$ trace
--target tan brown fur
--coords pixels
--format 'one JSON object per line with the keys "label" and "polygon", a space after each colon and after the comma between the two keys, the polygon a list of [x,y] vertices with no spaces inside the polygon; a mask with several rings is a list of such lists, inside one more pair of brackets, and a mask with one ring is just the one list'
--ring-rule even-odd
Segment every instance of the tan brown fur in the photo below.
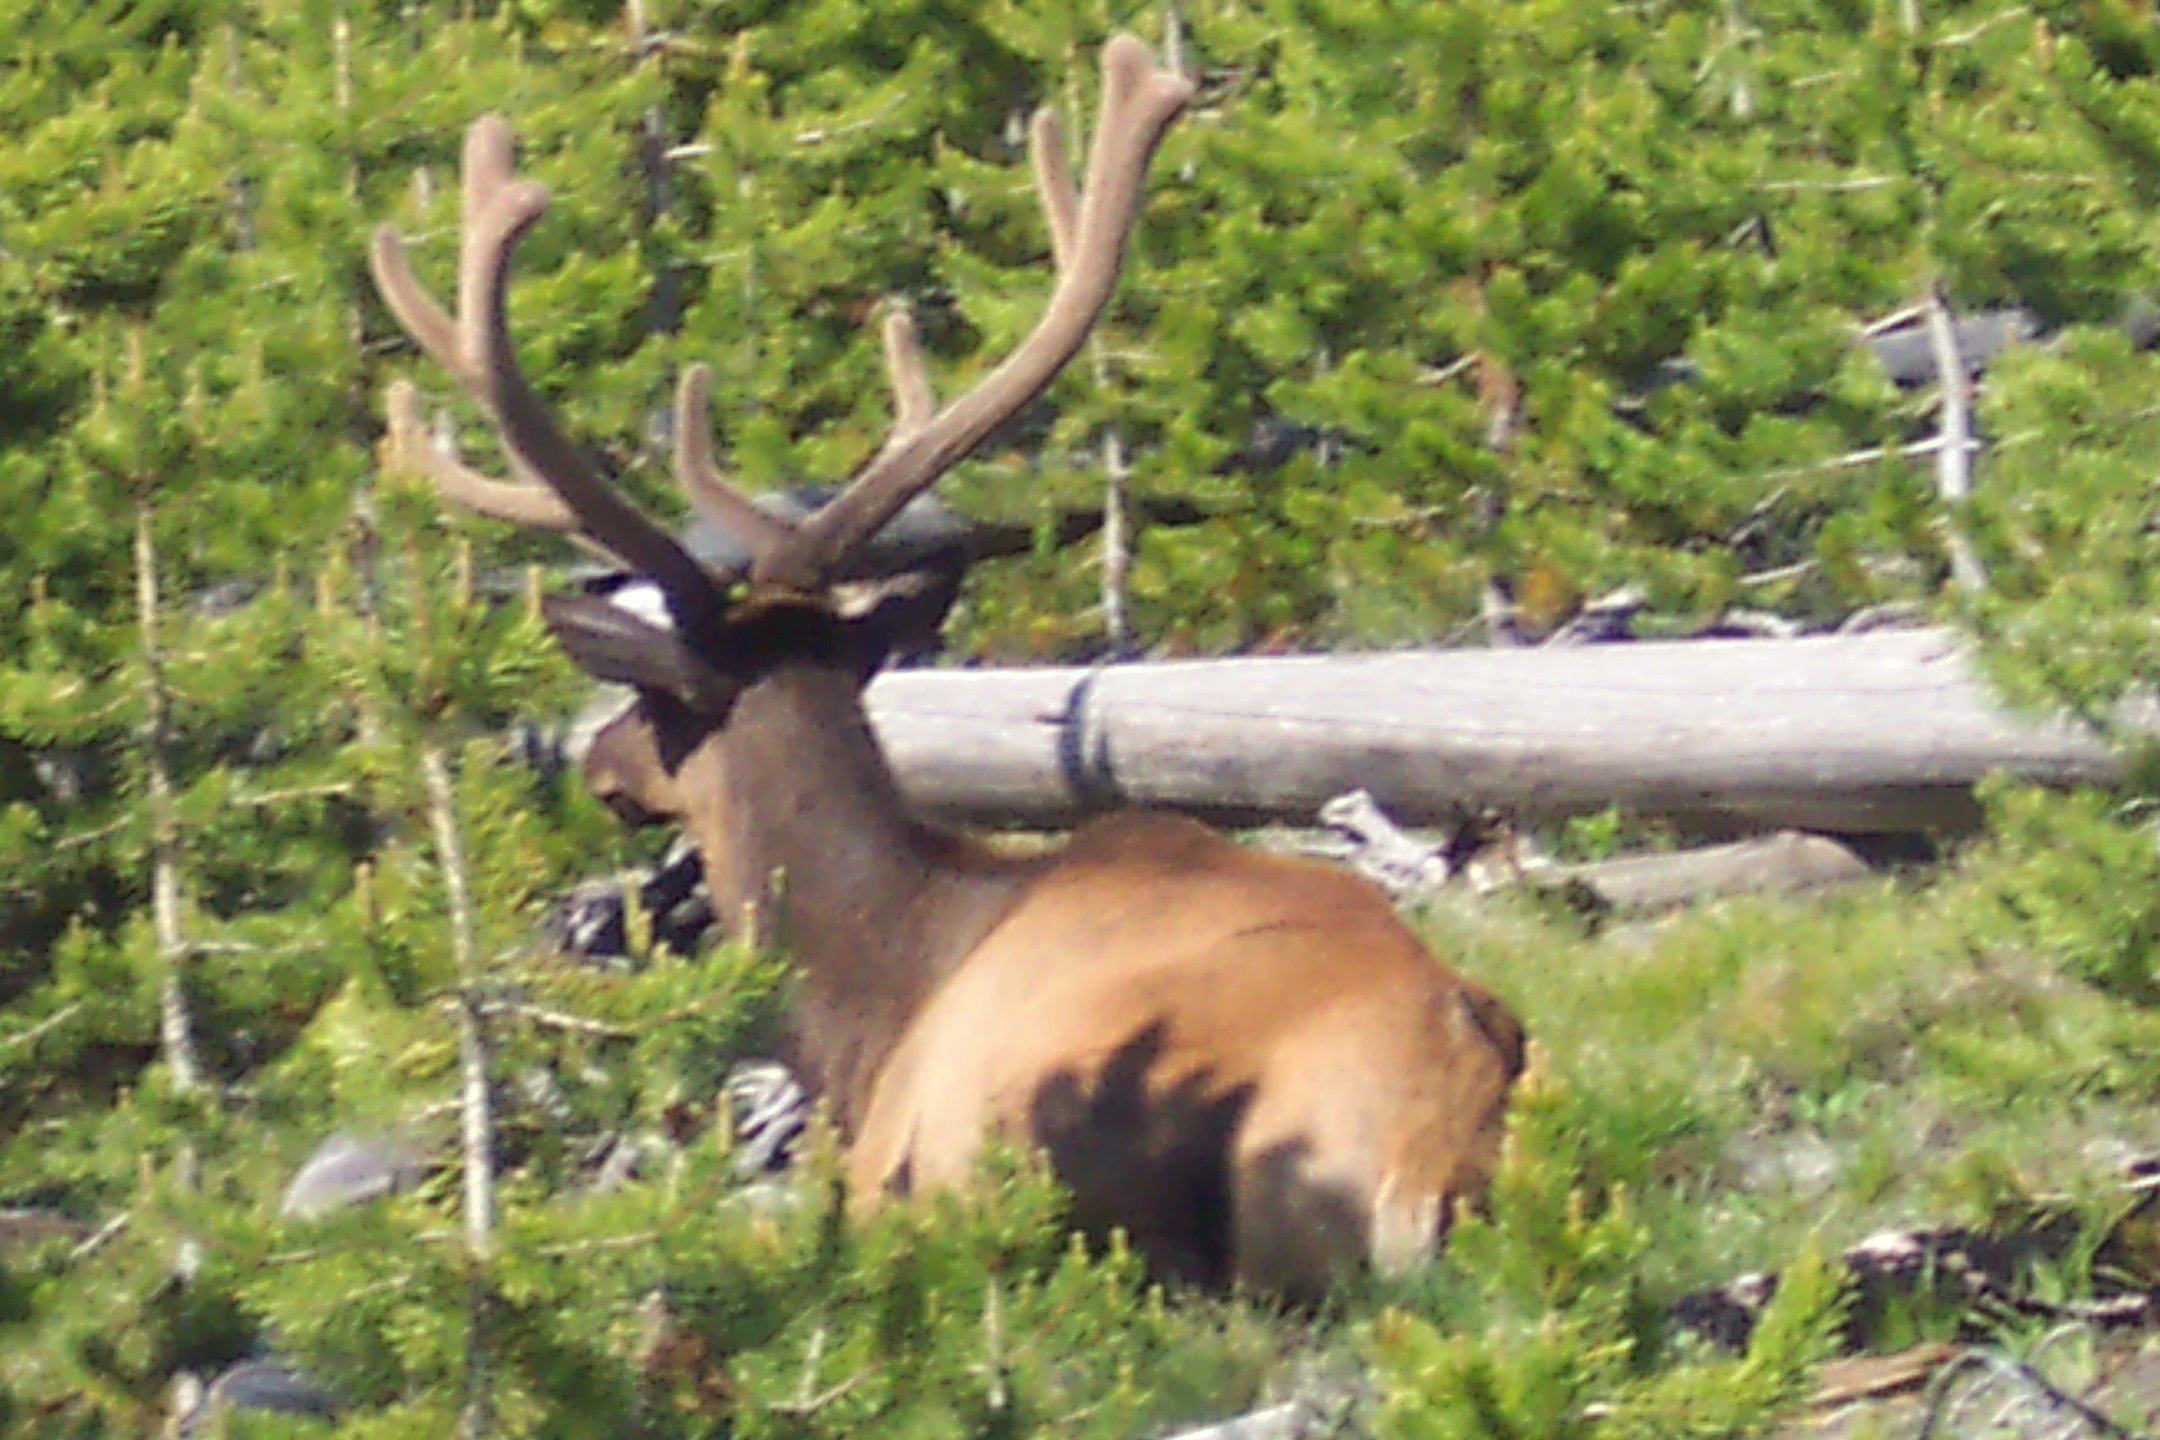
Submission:
{"label": "tan brown fur", "polygon": [[1161,1273],[1308,1296],[1368,1262],[1399,1268],[1428,1255],[1456,1201],[1478,1195],[1495,1158],[1508,1088],[1522,1065],[1522,1032],[1496,998],[1437,962],[1369,883],[1321,863],[1246,850],[1188,819],[1127,811],[1085,825],[1063,850],[1014,861],[909,815],[867,728],[853,675],[790,664],[746,689],[727,722],[693,737],[620,736],[629,751],[686,752],[675,772],[649,771],[637,808],[679,812],[699,845],[718,904],[758,913],[801,968],[792,1056],[827,1096],[850,1142],[847,1169],[856,1204],[966,1181],[982,1143],[993,1134],[1042,1147],[1075,1197],[1077,1218],[1096,1231],[1120,1226]]}
{"label": "tan brown fur", "polygon": [[919,1012],[885,1068],[848,1158],[852,1194],[868,1203],[883,1192],[964,1183],[985,1135],[998,1134],[1044,1148],[1090,1224],[1122,1226],[1160,1269],[1305,1294],[1375,1258],[1376,1238],[1398,1237],[1386,1258],[1406,1264],[1430,1248],[1454,1202],[1480,1193],[1496,1154],[1507,1089],[1521,1067],[1521,1031],[1493,997],[1440,966],[1366,883],[1320,864],[1244,850],[1196,824],[1167,815],[1119,814],[1085,828]]}

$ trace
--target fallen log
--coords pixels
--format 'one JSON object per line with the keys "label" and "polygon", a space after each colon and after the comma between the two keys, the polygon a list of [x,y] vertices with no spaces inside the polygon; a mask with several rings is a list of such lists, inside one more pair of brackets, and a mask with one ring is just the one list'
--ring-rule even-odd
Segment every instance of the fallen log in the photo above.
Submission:
{"label": "fallen log", "polygon": [[1590,906],[1600,910],[1663,910],[1730,896],[1796,894],[1856,882],[1872,874],[1867,864],[1845,846],[1825,836],[1783,831],[1767,836],[1692,850],[1639,855],[1525,873],[1524,880],[1534,887],[1556,886],[1582,895]]}
{"label": "fallen log", "polygon": [[1995,770],[2051,785],[2111,784],[2121,776],[2120,760],[2094,735],[2066,722],[2013,716],[1982,690],[1953,635],[1938,629],[1778,640],[1721,640],[1157,663],[1096,668],[904,670],[884,674],[868,692],[872,719],[908,796],[931,812],[981,823],[1055,827],[1116,803],[1173,807],[1236,825],[1307,818],[1330,797],[1361,786],[1403,824],[1446,825],[1491,809],[1538,820],[1618,806],[1718,835],[1787,828],[1849,834],[1960,831],[1979,821],[1972,785]]}

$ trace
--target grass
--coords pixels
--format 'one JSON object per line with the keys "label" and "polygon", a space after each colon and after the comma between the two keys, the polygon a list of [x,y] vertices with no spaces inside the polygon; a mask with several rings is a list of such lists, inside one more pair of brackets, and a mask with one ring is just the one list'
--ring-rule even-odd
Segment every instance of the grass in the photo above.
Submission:
{"label": "grass", "polygon": [[1852,1338],[1881,1349],[2001,1322],[1937,1300],[1894,1301],[1853,1315],[1832,1284],[1800,1297],[1747,1357],[1714,1357],[1664,1320],[1678,1297],[1755,1270],[1813,1273],[1838,1252],[1880,1230],[1954,1225],[2004,1233],[2048,1222],[2084,1241],[2037,1264],[2021,1282],[2054,1299],[2089,1292],[2100,1238],[2117,1236],[2108,1260],[2152,1284],[2152,1245],[2118,1229],[2130,1206],[2123,1163],[2160,1150],[2160,1016],[2150,1004],[2153,841],[2091,798],[1997,794],[1997,833],[1940,866],[1817,897],[1729,901],[1653,920],[1596,925],[1530,897],[1445,897],[1418,920],[1438,954],[1497,989],[1522,1015],[1536,1046],[1488,1219],[1467,1222],[1432,1276],[1356,1300],[1381,1380],[1383,1431],[1399,1435],[1754,1434],[1797,1398],[1806,1368]]}
{"label": "grass", "polygon": [[2023,859],[1982,845],[1937,880],[1889,880],[1822,898],[1727,902],[1658,921],[1591,930],[1520,900],[1449,904],[1423,918],[1434,948],[1499,990],[1526,1020],[1549,1073],[1566,1086],[1567,1125],[1578,1135],[1587,1189],[1623,1184],[1635,1193],[1675,1284],[1692,1286],[1772,1264],[1818,1235],[1842,1245],[1882,1226],[1987,1223],[2020,1206],[2101,1196],[2131,1155],[2160,1152],[2160,1017],[2071,977],[1997,918],[2006,877]]}

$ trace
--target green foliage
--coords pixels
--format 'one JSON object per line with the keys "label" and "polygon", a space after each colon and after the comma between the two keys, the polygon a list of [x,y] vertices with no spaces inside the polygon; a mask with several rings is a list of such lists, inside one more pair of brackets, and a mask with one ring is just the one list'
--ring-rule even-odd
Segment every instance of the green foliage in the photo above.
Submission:
{"label": "green foliage", "polygon": [[[2010,1224],[2057,1205],[2094,1230],[2111,1221],[2110,1156],[2156,1143],[2155,853],[2143,799],[1991,792],[1992,834],[1935,886],[1890,882],[1818,904],[1735,904],[1655,926],[1581,926],[1501,902],[1427,918],[1437,948],[1503,990],[1543,1045],[1489,1213],[1464,1217],[1437,1272],[1314,1319],[1150,1289],[1124,1253],[1074,1250],[1054,1185],[1006,1156],[975,1195],[843,1222],[825,1159],[778,1192],[735,1176],[719,1086],[768,1030],[784,977],[738,949],[568,968],[531,938],[550,894],[637,851],[572,784],[508,762],[505,726],[560,718],[578,691],[525,599],[547,542],[454,518],[377,464],[376,391],[409,370],[482,465],[486,430],[395,337],[363,271],[367,229],[397,223],[429,283],[449,287],[458,132],[482,108],[507,112],[554,207],[520,249],[512,319],[533,381],[640,501],[674,515],[659,408],[684,362],[712,364],[719,442],[752,487],[842,477],[884,438],[879,308],[911,305],[948,398],[982,376],[1031,326],[1048,289],[1047,242],[1021,163],[1026,110],[1057,104],[1077,156],[1089,130],[1095,49],[1114,23],[1159,33],[1159,17],[1070,4],[648,3],[635,54],[612,3],[100,2],[0,16],[0,500],[0,921],[0,1205],[48,1209],[97,1231],[0,1256],[0,1427],[47,1435],[149,1434],[173,1380],[271,1344],[338,1389],[350,1435],[445,1434],[479,1368],[501,1433],[1130,1435],[1252,1402],[1304,1351],[1378,1379],[1382,1428],[1400,1435],[1757,1435],[1799,1395],[1841,1312],[1830,1248],[1885,1223]],[[1486,579],[1509,580],[1533,629],[1612,585],[1641,583],[1668,627],[1741,604],[1826,620],[1878,599],[1939,601],[1952,522],[1974,541],[1990,584],[1956,603],[2006,689],[2126,735],[2155,683],[2151,365],[2114,323],[2153,282],[2160,39],[2120,6],[1752,0],[1733,4],[1210,0],[1178,7],[1203,95],[1160,155],[1124,284],[1084,358],[947,487],[969,512],[1035,520],[1099,502],[1107,443],[1131,456],[1138,496],[1195,496],[1216,518],[1142,534],[1128,583],[1136,633],[1164,650],[1432,641],[1474,623]],[[1989,370],[1975,501],[1951,515],[1901,446],[1933,431],[1932,398],[1900,394],[1852,334],[1938,283],[1960,307],[2019,303],[2066,332]],[[1096,569],[1044,546],[972,582],[954,637],[978,655],[1084,654],[1102,643]],[[412,1193],[309,1223],[270,1214],[296,1164],[335,1128],[410,1135],[432,1158]],[[473,1245],[452,1150],[462,1014],[477,1017],[494,1099],[497,1224]],[[1707,1354],[1661,1319],[1687,1289],[1767,1266],[1786,1278],[1745,1355]],[[474,912],[472,958],[457,961],[426,759],[446,763]],[[1261,421],[1327,437],[1275,465],[1239,457]],[[192,1022],[203,1083],[183,1085],[163,1025],[176,992]],[[1564,846],[1594,856],[1638,835],[1618,811],[1574,823]],[[1877,1316],[1885,1340],[1957,1318]],[[609,1189],[596,1174],[625,1145],[641,1162]],[[169,879],[177,944],[152,914]]]}
{"label": "green foliage", "polygon": [[1686,1343],[1660,1357],[1657,1313],[1641,1286],[1651,1234],[1634,1215],[1623,1187],[1593,1201],[1581,1188],[1581,1142],[1560,1081],[1535,1072],[1527,1077],[1486,1215],[1461,1219],[1431,1290],[1449,1329],[1399,1311],[1384,1312],[1374,1324],[1375,1361],[1381,1394],[1378,1434],[1403,1440],[1501,1440],[1514,1436],[1587,1437],[1741,1436],[1765,1434],[1807,1391],[1812,1369],[1836,1349],[1843,1274],[1810,1243],[1785,1269],[1742,1354],[1728,1357]]}
{"label": "green foliage", "polygon": [[2057,795],[2033,789],[2002,787],[1995,798],[1997,823],[2007,845],[2021,858],[2000,877],[1998,916],[1979,915],[1983,934],[2005,935],[2055,959],[2065,972],[2107,993],[2149,1008],[2160,998],[2160,914],[2154,898],[2160,891],[2160,853],[2148,824],[2125,822],[2120,802],[2098,794]]}
{"label": "green foliage", "polygon": [[2029,703],[2067,705],[2109,733],[2122,729],[2124,697],[2149,692],[2160,672],[2160,657],[2146,620],[2154,603],[2154,492],[2145,458],[2153,438],[2153,365],[2111,333],[2080,330],[2053,352],[2019,357],[1990,389],[1989,422],[2005,436],[2001,461],[1990,469],[1976,507],[1992,583],[1969,607],[1994,673],[2013,696]]}

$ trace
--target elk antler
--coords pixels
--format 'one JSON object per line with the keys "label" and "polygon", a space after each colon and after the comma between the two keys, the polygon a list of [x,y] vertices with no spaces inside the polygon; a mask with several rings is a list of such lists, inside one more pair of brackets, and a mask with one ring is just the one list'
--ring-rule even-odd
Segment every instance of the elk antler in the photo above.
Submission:
{"label": "elk antler", "polygon": [[[1039,111],[1030,132],[1037,182],[1050,230],[1057,277],[1047,309],[1031,334],[976,387],[937,411],[912,317],[898,310],[884,324],[885,357],[895,393],[895,424],[884,446],[844,492],[797,525],[761,509],[723,477],[712,462],[706,417],[707,371],[698,365],[685,372],[677,394],[675,470],[691,506],[732,534],[753,559],[745,568],[757,583],[816,591],[907,504],[1045,388],[1079,348],[1109,298],[1136,213],[1146,166],[1165,129],[1194,91],[1191,81],[1156,66],[1139,40],[1119,35],[1104,47],[1102,103],[1084,191],[1075,195],[1053,115]],[[580,532],[659,584],[679,624],[693,627],[718,611],[738,573],[711,572],[607,481],[561,430],[519,370],[508,333],[505,297],[510,254],[548,204],[544,186],[513,179],[510,131],[498,116],[475,121],[465,142],[457,310],[452,318],[414,278],[397,232],[385,225],[376,232],[370,258],[379,291],[406,332],[492,415],[517,482],[491,480],[422,438],[417,399],[408,385],[392,386],[390,403],[393,445],[399,459],[429,475],[445,498],[462,507],[529,526]]]}
{"label": "elk antler", "polygon": [[1166,128],[1194,92],[1192,81],[1156,66],[1139,40],[1118,35],[1104,47],[1101,107],[1084,192],[1075,198],[1053,115],[1038,111],[1030,135],[1039,192],[1050,227],[1057,278],[1047,310],[1030,335],[977,386],[934,415],[911,322],[896,315],[886,330],[887,355],[899,395],[899,419],[888,442],[845,492],[802,523],[782,544],[761,554],[752,572],[757,581],[815,589],[907,503],[981,443],[996,427],[1039,394],[1076,353],[1109,298],[1136,213],[1146,166]]}
{"label": "elk antler", "polygon": [[509,260],[518,240],[544,211],[549,197],[543,185],[513,179],[510,130],[501,118],[487,115],[469,127],[464,148],[457,314],[449,316],[412,274],[400,237],[389,225],[377,229],[369,258],[382,298],[408,334],[491,414],[520,484],[506,484],[483,477],[427,443],[415,444],[417,405],[408,388],[391,393],[393,436],[402,461],[422,468],[453,503],[519,523],[558,529],[576,528],[660,585],[679,624],[694,626],[720,609],[728,577],[709,574],[663,529],[611,486],[561,430],[520,371],[509,338],[505,298]]}

